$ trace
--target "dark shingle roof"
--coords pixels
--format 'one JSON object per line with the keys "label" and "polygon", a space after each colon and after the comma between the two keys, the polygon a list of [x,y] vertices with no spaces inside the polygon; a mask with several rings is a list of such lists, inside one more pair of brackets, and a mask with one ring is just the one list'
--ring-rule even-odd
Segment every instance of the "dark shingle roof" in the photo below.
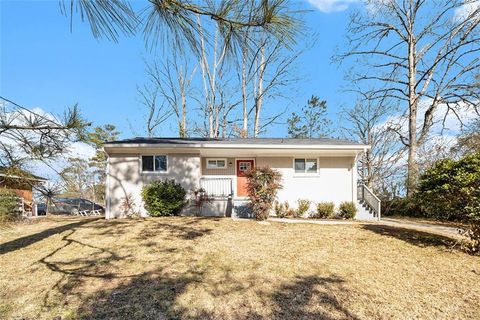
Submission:
{"label": "dark shingle roof", "polygon": [[224,145],[233,144],[255,144],[284,145],[350,145],[348,146],[357,145],[363,145],[361,144],[350,140],[327,138],[309,138],[305,139],[283,138],[182,138],[160,137],[138,137],[134,138],[107,142],[106,145],[125,144],[164,144],[179,145],[202,144],[220,144]]}

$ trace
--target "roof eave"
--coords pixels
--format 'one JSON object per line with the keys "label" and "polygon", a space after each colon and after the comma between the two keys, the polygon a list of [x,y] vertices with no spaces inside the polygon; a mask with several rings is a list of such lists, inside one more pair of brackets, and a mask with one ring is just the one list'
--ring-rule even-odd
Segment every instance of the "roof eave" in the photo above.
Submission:
{"label": "roof eave", "polygon": [[372,146],[359,144],[351,145],[322,145],[318,144],[312,145],[298,144],[294,145],[290,144],[284,144],[280,145],[276,144],[207,144],[209,143],[201,144],[174,144],[128,143],[119,143],[117,144],[105,144],[103,150],[108,154],[108,149],[135,148],[163,148],[178,149],[182,148],[203,149],[201,148],[210,149],[281,149],[300,149],[323,150],[350,150],[365,151]]}

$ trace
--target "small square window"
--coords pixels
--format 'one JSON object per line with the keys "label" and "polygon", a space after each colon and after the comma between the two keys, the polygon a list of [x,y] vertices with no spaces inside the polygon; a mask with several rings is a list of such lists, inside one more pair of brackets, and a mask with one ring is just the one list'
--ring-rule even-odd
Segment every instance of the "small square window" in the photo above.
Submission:
{"label": "small square window", "polygon": [[239,170],[243,172],[245,172],[251,169],[251,163],[249,162],[240,162],[239,165]]}
{"label": "small square window", "polygon": [[147,172],[153,172],[154,170],[153,156],[142,156],[142,171]]}
{"label": "small square window", "polygon": [[304,173],[305,171],[305,159],[295,159],[295,173]]}
{"label": "small square window", "polygon": [[298,158],[294,159],[294,167],[295,173],[304,173],[313,174],[318,172],[318,166],[317,159],[311,159]]}
{"label": "small square window", "polygon": [[154,156],[142,156],[142,172],[166,172],[167,170],[167,156],[165,155],[156,155]]}
{"label": "small square window", "polygon": [[159,156],[155,156],[155,171],[160,171],[164,172],[167,171],[167,159],[165,155],[161,155]]}
{"label": "small square window", "polygon": [[317,171],[317,160],[315,159],[306,159],[306,172],[309,173],[316,173]]}

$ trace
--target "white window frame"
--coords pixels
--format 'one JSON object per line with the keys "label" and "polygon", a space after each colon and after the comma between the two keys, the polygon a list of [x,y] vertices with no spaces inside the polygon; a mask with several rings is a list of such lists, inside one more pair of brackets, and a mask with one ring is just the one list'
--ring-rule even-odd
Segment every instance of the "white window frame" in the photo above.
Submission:
{"label": "white window frame", "polygon": [[[305,177],[317,176],[319,175],[319,171],[320,165],[319,158],[315,157],[308,157],[301,156],[303,157],[296,157],[292,158],[292,169],[293,167],[294,176],[307,176]],[[295,160],[298,160],[296,159],[301,159],[305,160],[305,165],[306,165],[307,160],[316,160],[317,168],[316,167],[316,172],[307,172],[305,169],[305,172],[296,172],[295,167]]]}
{"label": "white window frame", "polygon": [[[169,162],[168,155],[166,154],[141,154],[140,157],[139,162],[140,162],[139,166],[140,170],[141,173],[150,174],[164,174],[168,173],[168,168],[169,168],[168,164]],[[164,156],[166,159],[166,170],[164,171],[156,171],[155,166],[155,157],[157,156]],[[144,171],[143,168],[143,157],[147,157],[145,156],[149,156],[153,157],[153,171]]]}
{"label": "white window frame", "polygon": [[[227,158],[206,158],[206,169],[227,169],[227,164],[228,166],[227,159]],[[218,161],[224,161],[224,165],[223,167],[213,166],[215,167],[209,166],[209,161],[216,161],[216,164],[218,164]]]}

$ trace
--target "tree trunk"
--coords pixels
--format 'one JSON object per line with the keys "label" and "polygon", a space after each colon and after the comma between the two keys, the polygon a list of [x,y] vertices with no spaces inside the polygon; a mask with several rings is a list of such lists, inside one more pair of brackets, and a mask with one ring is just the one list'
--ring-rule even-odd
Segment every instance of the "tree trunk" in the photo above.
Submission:
{"label": "tree trunk", "polygon": [[413,30],[411,30],[409,35],[408,52],[408,83],[409,105],[409,117],[408,121],[409,127],[408,126],[409,139],[408,150],[407,173],[407,196],[411,196],[415,192],[417,184],[418,176],[417,151],[418,147],[417,134],[417,96],[415,91],[416,81],[416,68],[415,51],[416,47],[415,43],[415,39],[413,35]]}
{"label": "tree trunk", "polygon": [[[242,134],[241,132],[242,137],[248,137],[248,120],[247,99],[247,76],[246,71],[247,57],[248,49],[246,43],[242,49],[242,89],[243,111],[243,121]],[[245,37],[245,43],[246,41],[246,37]]]}
{"label": "tree trunk", "polygon": [[266,44],[264,43],[262,46],[260,53],[260,64],[259,68],[258,89],[257,96],[255,100],[255,108],[254,129],[254,138],[258,137],[260,130],[260,116],[263,100],[263,86],[265,66],[265,48]]}
{"label": "tree trunk", "polygon": [[179,135],[182,139],[183,138],[187,137],[186,128],[186,117],[187,113],[186,100],[186,95],[184,87],[181,94],[182,108],[182,114],[179,129]]}

